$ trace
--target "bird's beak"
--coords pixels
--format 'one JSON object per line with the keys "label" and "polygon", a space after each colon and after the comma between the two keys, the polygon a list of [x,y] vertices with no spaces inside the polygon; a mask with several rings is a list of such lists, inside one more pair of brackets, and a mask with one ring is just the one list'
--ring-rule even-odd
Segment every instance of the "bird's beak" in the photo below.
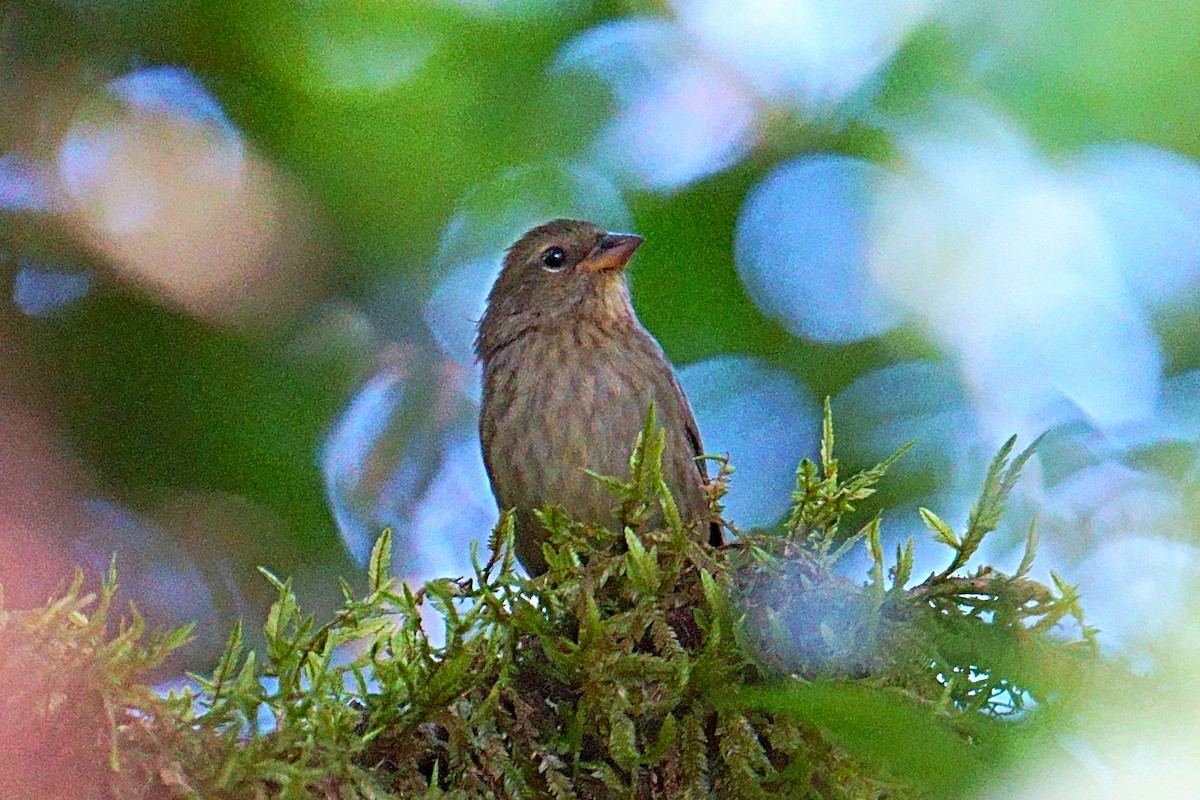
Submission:
{"label": "bird's beak", "polygon": [[623,269],[636,250],[645,241],[642,237],[632,234],[607,234],[586,258],[581,265],[590,271],[597,272]]}

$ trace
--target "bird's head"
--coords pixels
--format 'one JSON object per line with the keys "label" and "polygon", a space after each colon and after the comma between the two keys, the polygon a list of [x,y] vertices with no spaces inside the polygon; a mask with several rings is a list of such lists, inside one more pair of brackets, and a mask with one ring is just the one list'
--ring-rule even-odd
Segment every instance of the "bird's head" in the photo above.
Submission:
{"label": "bird's head", "polygon": [[529,329],[569,316],[576,322],[592,321],[603,326],[632,316],[624,268],[644,239],[638,235],[610,233],[591,222],[560,219],[537,226],[523,235],[507,252],[501,272],[492,288],[476,341],[476,350],[481,359]]}

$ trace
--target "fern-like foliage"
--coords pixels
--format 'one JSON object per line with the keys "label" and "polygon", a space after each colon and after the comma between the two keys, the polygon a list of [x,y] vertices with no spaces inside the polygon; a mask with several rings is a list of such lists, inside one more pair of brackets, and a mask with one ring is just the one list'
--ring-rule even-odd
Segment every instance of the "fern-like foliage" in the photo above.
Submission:
{"label": "fern-like foliage", "polygon": [[[1003,762],[1011,726],[1003,720],[1035,698],[1049,709],[1094,650],[1070,586],[1046,587],[1028,579],[1037,537],[1015,575],[964,569],[998,519],[1029,450],[1013,458],[1011,443],[998,455],[961,537],[931,512],[921,512],[935,537],[950,549],[948,568],[911,587],[912,544],[900,545],[892,564],[885,559],[879,518],[847,537],[838,528],[844,516],[872,493],[894,459],[843,479],[834,456],[832,419],[827,406],[820,462],[800,464],[791,512],[780,530],[748,533],[724,548],[710,548],[700,525],[683,520],[660,474],[664,438],[651,409],[624,476],[595,476],[611,490],[625,528],[614,532],[572,521],[552,506],[539,513],[548,531],[545,575],[530,581],[514,571],[512,515],[505,514],[491,536],[488,558],[472,552],[473,574],[411,587],[390,577],[390,535],[380,536],[370,559],[368,592],[358,597],[346,586],[343,609],[324,626],[301,611],[289,582],[265,573],[279,595],[265,622],[264,652],[248,652],[236,627],[211,676],[194,676],[196,687],[161,698],[136,681],[187,636],[186,631],[146,639],[138,621],[109,630],[114,578],[96,599],[82,594],[79,582],[44,609],[0,615],[0,681],[7,688],[23,673],[37,676],[0,698],[1,713],[54,729],[66,705],[84,710],[84,721],[71,723],[106,757],[84,763],[97,797],[270,798],[869,798],[963,794]],[[850,548],[865,545],[873,564],[866,581],[848,580],[833,569]],[[35,764],[17,761],[4,778],[32,797],[45,782]],[[718,519],[730,467],[722,460],[712,493],[712,516]],[[1067,617],[1077,620],[1073,639],[1056,634]],[[664,519],[662,529],[646,530],[650,519]]]}

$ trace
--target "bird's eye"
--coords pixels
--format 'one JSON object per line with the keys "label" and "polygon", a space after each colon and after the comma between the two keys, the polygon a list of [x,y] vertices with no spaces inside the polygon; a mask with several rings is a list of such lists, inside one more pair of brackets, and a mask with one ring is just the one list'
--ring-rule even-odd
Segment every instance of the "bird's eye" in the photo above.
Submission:
{"label": "bird's eye", "polygon": [[564,266],[566,259],[566,255],[563,249],[557,246],[552,246],[543,251],[541,258],[542,263],[545,268],[552,271],[558,271]]}

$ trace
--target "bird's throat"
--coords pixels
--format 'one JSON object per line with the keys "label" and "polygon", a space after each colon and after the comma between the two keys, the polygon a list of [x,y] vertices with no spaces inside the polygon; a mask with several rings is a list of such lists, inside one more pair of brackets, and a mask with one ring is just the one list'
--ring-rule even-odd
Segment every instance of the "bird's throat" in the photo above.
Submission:
{"label": "bird's throat", "polygon": [[577,313],[603,328],[627,324],[635,318],[627,281],[623,273],[602,273],[597,276],[597,284],[580,304]]}

